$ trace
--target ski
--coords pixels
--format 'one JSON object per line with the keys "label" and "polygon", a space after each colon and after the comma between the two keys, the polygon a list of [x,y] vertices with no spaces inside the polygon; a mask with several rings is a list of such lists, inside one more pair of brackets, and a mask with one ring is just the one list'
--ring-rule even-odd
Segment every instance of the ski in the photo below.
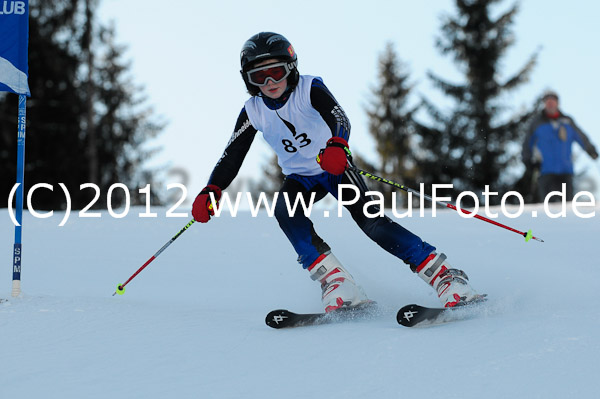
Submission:
{"label": "ski", "polygon": [[448,308],[437,308],[421,306],[416,304],[412,304],[402,307],[397,314],[397,322],[402,325],[407,327],[424,326],[468,319],[476,316],[477,312],[472,311],[486,301],[486,297],[482,296],[478,298],[462,305]]}
{"label": "ski", "polygon": [[355,320],[362,320],[370,318],[377,314],[377,309],[376,302],[370,302],[349,307],[343,307],[328,313],[295,313],[285,309],[273,310],[267,314],[265,321],[268,326],[276,329],[327,324],[337,323]]}

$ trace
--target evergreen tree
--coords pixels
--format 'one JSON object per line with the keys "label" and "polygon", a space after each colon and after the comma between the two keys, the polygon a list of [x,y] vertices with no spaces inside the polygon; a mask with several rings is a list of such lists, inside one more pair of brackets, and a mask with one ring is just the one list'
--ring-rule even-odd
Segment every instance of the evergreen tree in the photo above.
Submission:
{"label": "evergreen tree", "polygon": [[[369,131],[376,141],[376,147],[379,157],[379,164],[376,172],[384,177],[402,182],[408,186],[415,186],[418,172],[415,156],[415,130],[413,116],[419,107],[408,109],[407,100],[412,87],[408,83],[408,76],[391,43],[387,43],[384,51],[379,58],[378,79],[376,86],[372,90],[373,98],[367,111],[369,122]],[[386,196],[386,205],[390,205],[391,192],[395,191],[392,187],[384,186],[379,189]],[[405,197],[397,195],[397,200]]]}
{"label": "evergreen tree", "polygon": [[[102,195],[95,205],[105,207],[108,188],[114,183],[123,183],[137,194],[137,180],[142,173],[142,162],[150,155],[141,149],[142,143],[160,131],[160,124],[153,122],[151,111],[144,104],[141,89],[129,83],[130,77],[126,76],[129,66],[122,60],[123,48],[114,44],[114,32],[98,24],[95,20],[96,1],[85,0],[30,0],[29,83],[32,96],[27,103],[27,136],[25,166],[25,190],[37,183],[47,183],[54,186],[54,192],[42,189],[35,192],[33,204],[36,209],[60,209],[66,207],[66,200],[57,183],[63,182],[70,191],[73,209],[86,207],[96,193],[91,189],[79,190],[82,183],[97,183]],[[0,94],[0,168],[5,176],[0,183],[0,192],[6,199],[15,182],[16,172],[16,137],[17,99],[14,94]],[[97,181],[90,181],[91,173],[90,154],[96,154]],[[120,190],[114,190],[112,206],[117,208],[125,194]],[[93,129],[96,140],[88,140]],[[88,49],[95,54],[89,58]],[[90,152],[90,142],[95,148]]]}
{"label": "evergreen tree", "polygon": [[[125,47],[116,45],[114,27],[100,28],[99,37],[100,44],[99,59],[95,67],[95,91],[97,96],[94,101],[95,107],[94,129],[96,138],[96,148],[99,167],[97,182],[104,196],[109,186],[116,182],[124,183],[136,193],[136,188],[144,186],[154,179],[148,177],[153,173],[140,166],[158,150],[144,148],[143,144],[150,138],[155,137],[163,127],[152,118],[153,110],[144,105],[146,98],[142,94],[143,90],[141,86],[136,86],[128,72],[131,65],[123,60]],[[115,204],[124,199],[121,189],[112,193]],[[136,203],[137,196],[132,196],[132,203]],[[152,194],[151,198],[157,200],[159,196]],[[103,165],[114,165],[106,169]]]}
{"label": "evergreen tree", "polygon": [[[500,96],[511,91],[527,81],[537,59],[537,53],[532,55],[522,68],[512,77],[501,80],[500,60],[509,46],[513,44],[514,38],[511,27],[519,6],[515,4],[496,18],[492,17],[492,5],[500,0],[456,0],[457,15],[444,17],[442,33],[436,44],[443,54],[450,54],[464,76],[464,83],[452,83],[431,72],[427,75],[443,93],[454,100],[454,112],[450,115],[445,115],[429,101],[425,101],[429,115],[433,118],[434,126],[420,125],[419,132],[423,139],[423,150],[419,162],[421,169],[428,172],[421,177],[425,183],[453,183],[454,194],[467,190],[480,194],[488,184],[492,190],[501,193],[509,189],[517,177],[509,172],[517,164],[524,124],[530,114],[523,114],[504,120],[500,118],[507,108],[501,104]],[[499,202],[501,195],[491,198]]]}

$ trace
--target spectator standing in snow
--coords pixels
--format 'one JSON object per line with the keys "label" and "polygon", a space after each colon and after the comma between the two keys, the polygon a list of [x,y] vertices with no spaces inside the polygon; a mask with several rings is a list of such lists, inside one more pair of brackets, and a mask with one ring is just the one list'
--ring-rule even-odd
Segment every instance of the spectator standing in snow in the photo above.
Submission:
{"label": "spectator standing in snow", "polygon": [[[551,191],[561,191],[563,182],[566,185],[566,198],[569,202],[573,197],[573,173],[572,146],[573,142],[578,143],[589,155],[594,160],[598,158],[598,153],[586,135],[576,124],[573,118],[562,113],[559,107],[559,97],[556,92],[549,90],[544,93],[542,100],[545,107],[532,122],[527,131],[527,135],[523,144],[522,159],[527,167],[532,167],[541,162],[540,173],[538,180],[538,191],[539,199],[543,201]],[[559,201],[558,197],[552,198]]]}

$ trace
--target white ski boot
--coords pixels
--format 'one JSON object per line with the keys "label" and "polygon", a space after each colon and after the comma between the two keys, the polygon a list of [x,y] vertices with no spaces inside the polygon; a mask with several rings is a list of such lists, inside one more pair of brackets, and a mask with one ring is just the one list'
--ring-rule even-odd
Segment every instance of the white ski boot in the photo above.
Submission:
{"label": "white ski boot", "polygon": [[467,275],[462,270],[454,269],[446,262],[446,255],[442,253],[438,254],[433,252],[414,270],[422,279],[436,290],[439,298],[445,307],[452,307],[476,300],[484,297],[476,293],[469,284]]}
{"label": "white ski boot", "polygon": [[351,275],[344,269],[337,258],[329,252],[327,252],[319,257],[308,269],[312,280],[317,280],[321,283],[322,293],[322,302],[327,313],[333,311],[342,307],[358,305],[363,303],[370,302],[361,287],[357,286]]}

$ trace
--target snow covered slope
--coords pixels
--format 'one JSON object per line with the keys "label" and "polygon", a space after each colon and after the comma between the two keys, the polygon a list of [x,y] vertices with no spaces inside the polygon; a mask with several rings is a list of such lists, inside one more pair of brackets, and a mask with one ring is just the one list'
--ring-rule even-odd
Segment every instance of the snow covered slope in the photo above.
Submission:
{"label": "snow covered slope", "polygon": [[520,230],[530,229],[546,242],[525,242],[521,236],[477,220],[466,220],[451,210],[398,221],[446,253],[452,265],[465,269],[474,287],[491,298],[483,316],[471,320],[425,328],[406,329],[395,322],[395,310],[408,303],[437,305],[435,294],[402,263],[369,241],[346,214],[343,218],[314,216],[315,227],[362,286],[384,309],[384,315],[374,320],[287,330],[269,329],[263,321],[268,311],[281,307],[300,312],[320,311],[320,289],[295,262],[295,254],[274,220],[263,213],[255,218],[245,211],[234,218],[225,215],[205,225],[195,224],[128,285],[123,297],[110,294],[189,221],[185,218],[166,218],[162,209],[157,219],[139,218],[144,209],[132,208],[128,217],[118,220],[103,212],[101,219],[85,219],[72,215],[65,227],[58,227],[62,214],[44,220],[25,215],[23,239],[22,298],[10,298],[13,228],[6,210],[1,210],[0,250],[5,271],[1,275],[0,296],[9,300],[0,305],[0,398],[402,398],[593,398],[600,392],[600,313],[598,307],[600,280],[600,207],[595,218],[582,219],[569,212],[566,218],[551,219],[543,214],[543,208],[529,207],[519,219],[497,219]]}

